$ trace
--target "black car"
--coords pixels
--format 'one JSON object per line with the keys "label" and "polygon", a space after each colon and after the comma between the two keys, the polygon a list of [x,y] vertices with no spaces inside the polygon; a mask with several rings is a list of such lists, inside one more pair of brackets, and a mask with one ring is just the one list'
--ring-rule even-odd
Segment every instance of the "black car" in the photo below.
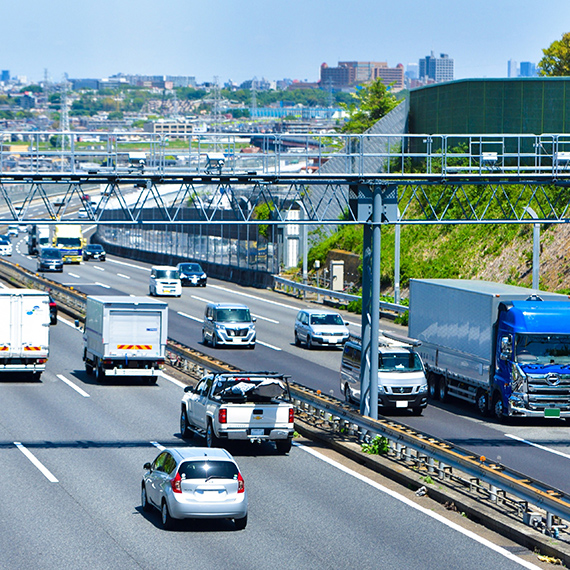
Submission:
{"label": "black car", "polygon": [[106,252],[100,244],[90,244],[85,246],[83,250],[83,260],[86,261],[92,259],[94,260],[105,261],[106,257]]}
{"label": "black car", "polygon": [[56,325],[57,323],[57,310],[58,312],[57,306],[54,300],[50,294],[49,296],[49,300],[50,320],[50,324],[52,325]]}
{"label": "black car", "polygon": [[207,282],[207,275],[198,263],[185,262],[177,264],[177,269],[179,273],[182,286],[200,286],[205,287]]}
{"label": "black car", "polygon": [[39,250],[37,261],[37,271],[56,271],[63,272],[63,257],[60,249],[52,247],[44,247]]}

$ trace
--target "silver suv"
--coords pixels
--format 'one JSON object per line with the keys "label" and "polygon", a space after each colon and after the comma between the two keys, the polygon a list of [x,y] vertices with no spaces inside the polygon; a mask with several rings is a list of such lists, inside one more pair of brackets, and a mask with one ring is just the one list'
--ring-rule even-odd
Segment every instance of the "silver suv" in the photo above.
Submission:
{"label": "silver suv", "polygon": [[300,346],[303,342],[310,349],[316,346],[343,346],[349,337],[348,323],[344,322],[340,314],[335,312],[323,310],[312,309],[300,310],[295,320],[294,331],[295,345]]}
{"label": "silver suv", "polygon": [[256,339],[256,335],[255,326],[256,318],[251,316],[249,308],[246,305],[236,304],[208,303],[205,310],[202,332],[202,339],[204,344],[210,344],[214,347],[222,345],[245,346],[252,349],[255,347]]}

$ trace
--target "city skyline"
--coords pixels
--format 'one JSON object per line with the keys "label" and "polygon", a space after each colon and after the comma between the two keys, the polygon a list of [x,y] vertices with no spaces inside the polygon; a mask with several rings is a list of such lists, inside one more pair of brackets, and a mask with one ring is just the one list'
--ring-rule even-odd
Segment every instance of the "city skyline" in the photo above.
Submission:
{"label": "city skyline", "polygon": [[550,0],[538,10],[530,1],[504,0],[500,3],[483,0],[475,6],[463,5],[458,19],[457,3],[446,0],[433,0],[418,18],[409,18],[418,11],[416,2],[404,0],[396,4],[371,0],[363,0],[347,9],[347,3],[336,0],[291,0],[287,5],[250,0],[246,5],[226,0],[212,0],[207,4],[190,0],[174,0],[159,11],[151,0],[101,0],[95,4],[78,3],[71,0],[56,0],[50,3],[29,0],[25,10],[4,0],[1,5],[4,22],[10,22],[3,31],[4,48],[0,54],[0,69],[9,69],[11,76],[25,76],[33,82],[42,81],[46,68],[51,81],[60,81],[66,72],[71,78],[106,77],[119,73],[149,75],[191,75],[200,83],[218,78],[221,83],[232,80],[238,83],[254,77],[272,79],[288,78],[311,82],[319,80],[320,64],[347,60],[386,61],[390,67],[417,62],[431,53],[447,53],[455,62],[455,78],[506,77],[508,60],[539,62],[543,50],[568,31],[566,22],[570,20],[570,2],[559,0]]}

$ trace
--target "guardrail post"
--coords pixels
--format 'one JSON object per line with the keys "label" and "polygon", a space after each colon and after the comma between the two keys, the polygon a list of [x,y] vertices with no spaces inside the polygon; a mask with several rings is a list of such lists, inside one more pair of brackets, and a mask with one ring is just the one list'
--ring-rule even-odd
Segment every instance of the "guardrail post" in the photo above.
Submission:
{"label": "guardrail post", "polygon": [[490,493],[489,498],[491,502],[496,503],[497,503],[497,491],[498,491],[496,486],[491,484],[490,487]]}

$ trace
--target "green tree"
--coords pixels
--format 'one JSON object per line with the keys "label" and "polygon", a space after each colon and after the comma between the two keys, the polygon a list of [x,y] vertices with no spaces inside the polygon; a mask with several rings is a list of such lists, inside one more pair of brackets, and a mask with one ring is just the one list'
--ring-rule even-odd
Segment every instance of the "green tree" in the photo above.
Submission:
{"label": "green tree", "polygon": [[390,93],[380,78],[369,85],[363,86],[354,94],[354,101],[350,104],[340,104],[349,112],[349,118],[341,128],[341,132],[348,133],[363,133],[371,127],[379,120],[397,106],[399,102],[395,95]]}
{"label": "green tree", "polygon": [[570,76],[570,32],[563,35],[561,40],[556,40],[547,48],[542,50],[544,55],[538,64],[541,76]]}

